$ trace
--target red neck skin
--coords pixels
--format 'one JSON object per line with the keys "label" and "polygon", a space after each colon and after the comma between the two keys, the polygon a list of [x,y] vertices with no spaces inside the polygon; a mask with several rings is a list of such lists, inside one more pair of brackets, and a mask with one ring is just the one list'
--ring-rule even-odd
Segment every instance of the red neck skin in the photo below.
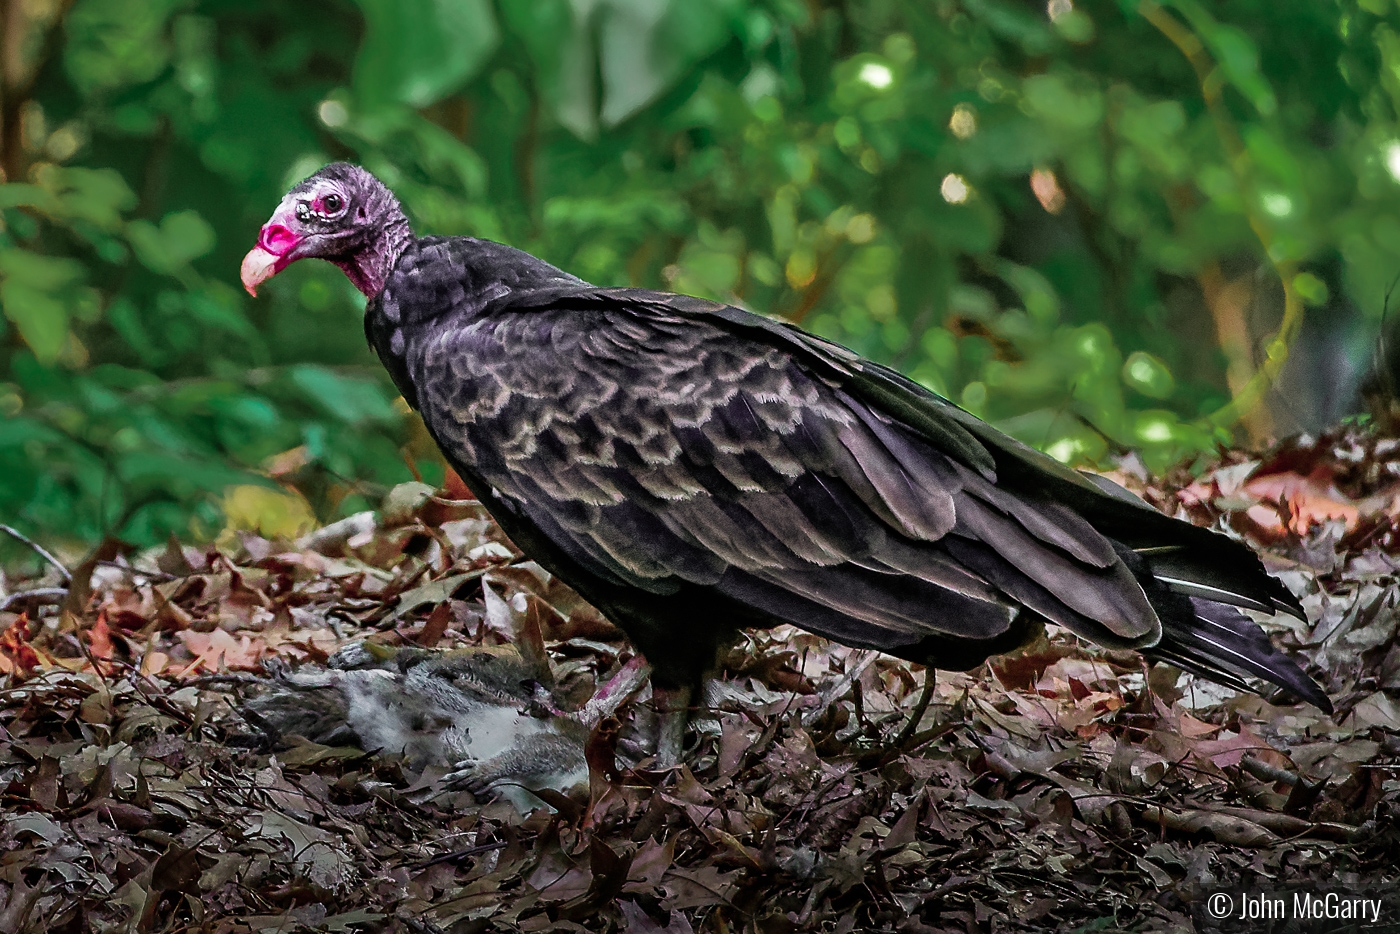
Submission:
{"label": "red neck skin", "polygon": [[355,253],[343,258],[337,258],[330,260],[340,268],[355,287],[368,299],[372,299],[382,291],[397,261],[414,237],[408,222],[401,212],[396,212],[396,216],[387,223],[373,242]]}

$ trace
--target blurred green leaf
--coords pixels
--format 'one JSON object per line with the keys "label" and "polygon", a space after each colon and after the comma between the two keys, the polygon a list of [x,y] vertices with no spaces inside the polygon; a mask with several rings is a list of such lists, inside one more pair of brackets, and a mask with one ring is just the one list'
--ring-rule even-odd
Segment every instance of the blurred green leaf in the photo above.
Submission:
{"label": "blurred green leaf", "polygon": [[133,220],[127,226],[126,234],[141,262],[153,271],[168,274],[175,272],[191,261],[208,253],[215,245],[214,229],[195,211],[181,211],[166,215],[159,227],[145,220]]}
{"label": "blurred green leaf", "polygon": [[499,41],[499,32],[489,0],[358,0],[366,18],[367,38],[355,62],[355,88],[359,99],[369,104],[403,103],[416,108],[430,105],[462,85],[478,71]]}
{"label": "blurred green leaf", "polygon": [[1169,398],[1175,389],[1175,382],[1170,372],[1164,363],[1154,355],[1138,350],[1129,356],[1122,367],[1122,376],[1125,383],[1132,388],[1152,398],[1159,399]]}
{"label": "blurred green leaf", "polygon": [[1235,27],[1210,25],[1203,30],[1206,42],[1223,72],[1263,116],[1270,116],[1277,110],[1277,102],[1267,82],[1260,73],[1258,50],[1245,32]]}
{"label": "blurred green leaf", "polygon": [[67,17],[64,56],[66,69],[76,88],[85,95],[107,93],[155,79],[168,64],[170,48],[165,26],[170,15],[184,4],[183,0],[79,0]]}
{"label": "blurred green leaf", "polygon": [[113,169],[65,168],[51,165],[41,165],[36,172],[38,184],[18,184],[0,185],[0,207],[32,207],[56,219],[67,221],[87,221],[100,230],[112,232],[119,230],[122,224],[121,213],[135,206],[136,197],[120,174]]}
{"label": "blurred green leaf", "polygon": [[348,378],[325,368],[313,366],[295,366],[290,371],[291,381],[326,412],[351,425],[366,422],[387,422],[395,420],[397,416],[388,398],[377,383],[362,379]]}
{"label": "blurred green leaf", "polygon": [[731,30],[741,26],[745,0],[534,0],[502,0],[501,7],[506,21],[523,42],[540,72],[544,93],[560,123],[584,139],[593,139],[600,123],[612,127],[633,115],[662,94],[692,65],[731,37]]}
{"label": "blurred green leaf", "polygon": [[0,287],[0,300],[3,304],[6,317],[16,325],[21,335],[41,363],[50,364],[56,362],[64,347],[68,333],[68,307],[51,294],[8,278]]}
{"label": "blurred green leaf", "polygon": [[1065,76],[1057,74],[1042,74],[1027,78],[1023,83],[1023,90],[1027,104],[1034,113],[1049,122],[1073,131],[1091,130],[1103,120],[1105,110],[1102,92],[1092,87],[1075,87]]}
{"label": "blurred green leaf", "polygon": [[583,139],[592,139],[596,133],[598,98],[593,41],[587,18],[578,15],[578,11],[592,10],[593,4],[576,4],[568,0],[500,0],[502,15],[513,33],[526,49],[537,73],[543,95],[559,123]]}
{"label": "blurred green leaf", "polygon": [[1292,281],[1293,287],[1309,305],[1320,306],[1327,304],[1329,297],[1329,291],[1326,284],[1320,279],[1310,273],[1303,272],[1295,276]]}
{"label": "blurred green leaf", "polygon": [[21,335],[41,363],[52,364],[59,358],[67,341],[69,320],[72,315],[84,313],[83,305],[91,305],[91,294],[76,288],[86,275],[84,267],[74,260],[43,256],[24,250],[0,250],[0,300],[5,316],[16,325]]}
{"label": "blurred green leaf", "polygon": [[616,125],[641,110],[671,86],[692,65],[730,38],[732,29],[740,24],[743,0],[606,0],[599,8],[598,54],[603,90],[600,116],[605,125]]}

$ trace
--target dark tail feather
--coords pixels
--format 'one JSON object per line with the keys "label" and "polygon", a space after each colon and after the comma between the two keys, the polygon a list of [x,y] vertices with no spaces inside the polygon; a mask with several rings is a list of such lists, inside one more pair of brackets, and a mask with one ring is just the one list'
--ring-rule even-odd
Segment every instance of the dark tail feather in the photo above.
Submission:
{"label": "dark tail feather", "polygon": [[1163,624],[1163,635],[1158,645],[1143,651],[1148,657],[1170,663],[1192,673],[1240,690],[1253,691],[1244,678],[1257,677],[1270,682],[1330,714],[1333,710],[1330,700],[1318,685],[1288,656],[1277,650],[1259,626],[1232,606],[1195,597],[1182,599],[1180,594],[1176,600],[1164,601],[1168,606],[1157,605]]}
{"label": "dark tail feather", "polygon": [[[1212,531],[1178,522],[1169,523],[1169,535],[1160,526],[1161,515],[1143,500],[1105,477],[1084,473],[1085,478],[1116,501],[1130,504],[1151,521],[1140,522],[1143,531],[1156,527],[1159,537],[1135,541],[1120,535],[1119,552],[1129,549],[1146,564],[1151,576],[1178,593],[1267,612],[1284,612],[1306,621],[1306,615],[1300,602],[1281,582],[1267,573],[1259,557],[1244,544]],[[1129,560],[1129,565],[1137,573],[1142,563]],[[1125,531],[1135,531],[1130,523]]]}

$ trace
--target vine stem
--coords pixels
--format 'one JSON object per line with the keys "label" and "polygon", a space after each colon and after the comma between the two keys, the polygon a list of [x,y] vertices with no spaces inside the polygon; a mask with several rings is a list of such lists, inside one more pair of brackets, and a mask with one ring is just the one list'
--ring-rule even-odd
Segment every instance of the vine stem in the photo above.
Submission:
{"label": "vine stem", "polygon": [[[1265,358],[1245,384],[1234,395],[1230,402],[1203,419],[1211,428],[1228,428],[1247,416],[1260,402],[1278,377],[1289,356],[1290,348],[1303,323],[1304,304],[1292,281],[1298,272],[1297,262],[1275,257],[1273,235],[1256,211],[1246,206],[1246,218],[1280,280],[1284,291],[1284,309],[1281,324],[1265,349]],[[1138,12],[1176,46],[1195,71],[1205,103],[1240,190],[1247,197],[1249,190],[1249,156],[1224,105],[1222,94],[1225,81],[1199,37],[1188,27],[1153,0],[1140,0]]]}

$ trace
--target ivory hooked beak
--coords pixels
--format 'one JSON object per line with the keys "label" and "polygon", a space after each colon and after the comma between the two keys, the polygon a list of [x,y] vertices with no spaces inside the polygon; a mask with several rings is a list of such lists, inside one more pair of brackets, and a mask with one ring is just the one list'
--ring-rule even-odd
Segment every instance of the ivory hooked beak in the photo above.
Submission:
{"label": "ivory hooked beak", "polygon": [[250,295],[256,296],[256,289],[265,281],[278,273],[295,258],[292,253],[302,240],[289,226],[290,212],[280,208],[267,224],[262,227],[257,245],[243,258],[240,271],[242,283]]}

